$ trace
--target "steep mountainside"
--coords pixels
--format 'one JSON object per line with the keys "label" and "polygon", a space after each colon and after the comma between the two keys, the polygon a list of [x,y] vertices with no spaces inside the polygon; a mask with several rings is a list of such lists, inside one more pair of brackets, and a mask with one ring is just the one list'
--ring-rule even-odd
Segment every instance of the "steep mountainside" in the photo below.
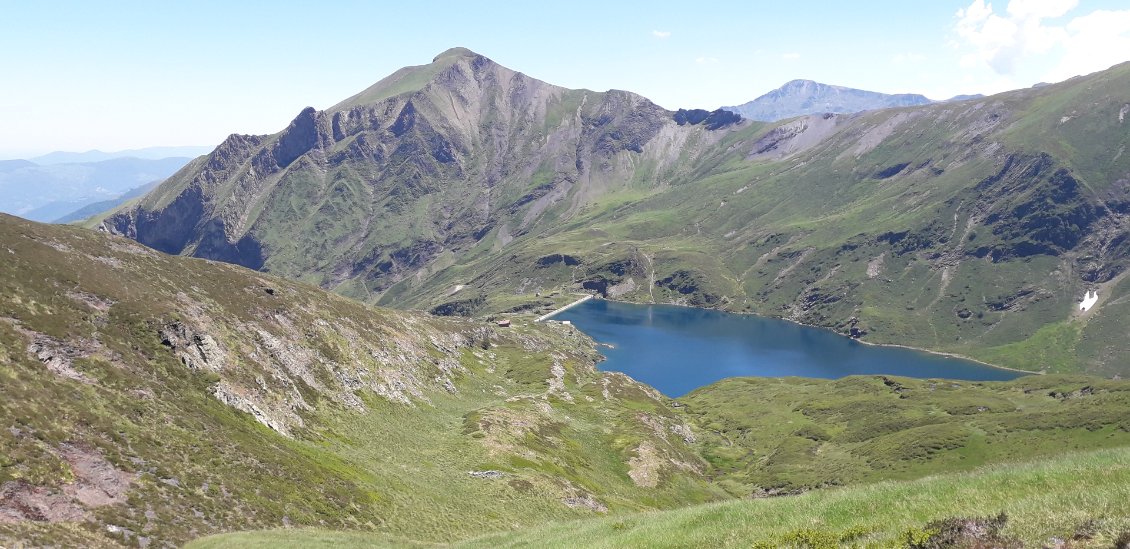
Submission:
{"label": "steep mountainside", "polygon": [[314,282],[358,298],[374,300],[396,282],[437,271],[466,256],[498,251],[513,239],[570,218],[589,207],[594,198],[661,187],[688,169],[688,163],[718,140],[718,124],[676,122],[671,113],[632,93],[617,91],[599,93],[555,87],[500,66],[463,48],[442,53],[429,65],[405,68],[324,112],[307,108],[281,133],[269,136],[232,136],[211,155],[188,166],[135,208],[105,220],[105,227],[163,251],[226,261]]}
{"label": "steep mountainside", "polygon": [[[679,303],[772,315],[833,329],[868,341],[924,347],[1033,371],[1089,371],[1109,375],[1130,373],[1130,344],[1120,328],[1130,319],[1127,222],[1130,205],[1130,64],[1056,84],[973,100],[845,115],[814,115],[774,124],[728,121],[719,113],[669,113],[628,92],[598,93],[557,88],[511,71],[466,50],[451,50],[426,66],[406,68],[326,112],[307,110],[279,135],[231,137],[212,154],[189,165],[136,206],[108,218],[102,227],[167,252],[224,260],[315,283],[368,302],[461,315],[551,310],[553,292],[585,289],[621,299]],[[1087,291],[1098,291],[1098,304],[1084,313],[1077,306]]]}
{"label": "steep mountainside", "polygon": [[853,113],[879,109],[925,105],[932,103],[930,99],[918,94],[888,94],[820,83],[809,80],[797,80],[789,82],[778,88],[742,105],[721,108],[740,115],[751,120],[773,122],[804,115],[831,113]]}
{"label": "steep mountainside", "polygon": [[[172,545],[205,534],[258,528],[313,527],[366,531],[388,540],[448,541],[555,520],[604,515],[925,475],[1077,449],[1130,445],[1130,382],[1081,377],[1032,376],[1004,384],[947,384],[873,376],[831,381],[742,379],[716,384],[675,402],[620,374],[597,372],[594,342],[563,323],[531,324],[516,316],[513,326],[375,308],[305,285],[224,264],[167,256],[121,238],[65,226],[48,226],[0,215],[0,426],[0,545]],[[1079,516],[1097,517],[1097,506],[1083,506]]]}

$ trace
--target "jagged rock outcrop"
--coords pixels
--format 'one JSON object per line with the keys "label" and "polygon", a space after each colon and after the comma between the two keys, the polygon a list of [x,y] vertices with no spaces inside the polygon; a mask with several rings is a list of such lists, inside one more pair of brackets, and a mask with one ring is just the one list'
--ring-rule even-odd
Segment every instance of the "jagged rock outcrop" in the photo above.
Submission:
{"label": "jagged rock outcrop", "polygon": [[160,334],[163,344],[171,348],[186,366],[193,370],[218,372],[222,371],[225,365],[225,354],[212,336],[206,333],[202,334],[193,333],[183,322],[172,322],[160,330]]}

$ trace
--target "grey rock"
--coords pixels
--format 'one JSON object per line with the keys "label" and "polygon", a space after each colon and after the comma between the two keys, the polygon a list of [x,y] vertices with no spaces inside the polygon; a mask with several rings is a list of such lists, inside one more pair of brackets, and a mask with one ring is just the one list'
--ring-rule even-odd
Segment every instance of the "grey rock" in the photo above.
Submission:
{"label": "grey rock", "polygon": [[483,471],[469,471],[468,473],[472,478],[493,480],[502,478],[506,475],[503,472],[495,470],[485,470]]}

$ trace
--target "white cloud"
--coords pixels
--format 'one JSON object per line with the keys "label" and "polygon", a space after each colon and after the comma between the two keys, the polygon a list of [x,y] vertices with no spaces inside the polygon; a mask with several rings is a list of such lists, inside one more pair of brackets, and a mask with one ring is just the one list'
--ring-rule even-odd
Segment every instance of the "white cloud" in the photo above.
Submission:
{"label": "white cloud", "polygon": [[1113,65],[1130,60],[1130,10],[1107,11],[1101,10],[1071,20],[1066,26],[1066,37],[1064,41],[1064,53],[1055,67],[1048,73],[1046,80],[1055,81],[1108,68]]}
{"label": "white cloud", "polygon": [[1013,72],[1015,60],[1023,50],[1020,33],[1021,26],[1014,19],[1002,17],[994,13],[991,4],[987,4],[982,0],[974,0],[968,8],[957,12],[958,21],[955,27],[957,35],[975,49],[974,53],[967,54],[962,58],[961,65],[966,68],[970,68],[982,62],[987,64],[1000,74],[1008,74]]}
{"label": "white cloud", "polygon": [[801,58],[801,54],[796,52],[788,52],[790,53],[786,53],[782,54],[782,59],[787,60],[793,60]]}
{"label": "white cloud", "polygon": [[651,34],[655,37],[661,39],[665,39],[670,37],[672,33],[669,31],[652,30]]}
{"label": "white cloud", "polygon": [[715,64],[719,63],[719,58],[702,56],[695,59],[695,63],[702,65],[708,65]]}
{"label": "white cloud", "polygon": [[892,62],[899,65],[906,64],[917,64],[927,60],[926,56],[921,54],[910,52],[912,53],[903,53],[897,54],[892,57]]}
{"label": "white cloud", "polygon": [[1074,8],[1078,6],[1078,0],[1011,0],[1007,7],[1007,11],[1011,16],[1022,19],[1033,18],[1056,18],[1064,15]]}
{"label": "white cloud", "polygon": [[966,8],[957,11],[954,29],[959,40],[957,46],[968,51],[960,58],[960,66],[969,69],[987,65],[997,74],[1004,76],[1017,74],[1020,63],[1030,60],[1039,61],[1041,65],[1055,66],[1044,80],[1058,81],[1070,76],[1099,70],[1130,58],[1130,10],[1112,11],[1096,11],[1056,24],[1054,20],[1064,17],[1078,6],[1078,0],[1011,0],[1003,13],[996,13],[992,5],[980,0],[975,0]]}

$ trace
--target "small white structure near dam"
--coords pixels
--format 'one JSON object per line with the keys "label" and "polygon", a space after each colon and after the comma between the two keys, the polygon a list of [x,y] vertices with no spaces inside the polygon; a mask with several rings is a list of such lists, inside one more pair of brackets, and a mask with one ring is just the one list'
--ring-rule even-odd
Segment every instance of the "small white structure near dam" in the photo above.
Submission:
{"label": "small white structure near dam", "polygon": [[1097,290],[1092,292],[1086,292],[1083,301],[1079,305],[1080,310],[1085,312],[1089,310],[1098,300]]}

